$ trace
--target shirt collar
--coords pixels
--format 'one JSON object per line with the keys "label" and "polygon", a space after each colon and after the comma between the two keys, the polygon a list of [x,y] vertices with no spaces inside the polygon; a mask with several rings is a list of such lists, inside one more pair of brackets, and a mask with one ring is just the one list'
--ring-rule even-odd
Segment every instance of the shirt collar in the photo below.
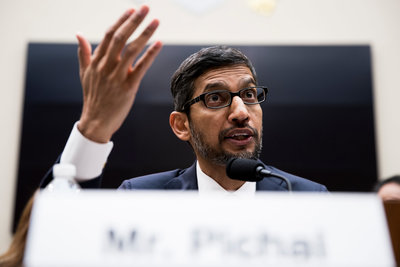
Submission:
{"label": "shirt collar", "polygon": [[235,191],[228,191],[226,190],[221,186],[212,178],[204,173],[201,169],[199,165],[198,160],[196,163],[196,167],[198,187],[199,193],[200,195],[212,193],[223,193],[229,195],[235,195],[239,196],[246,195],[254,195],[256,191],[256,183],[254,182],[245,182],[240,188]]}

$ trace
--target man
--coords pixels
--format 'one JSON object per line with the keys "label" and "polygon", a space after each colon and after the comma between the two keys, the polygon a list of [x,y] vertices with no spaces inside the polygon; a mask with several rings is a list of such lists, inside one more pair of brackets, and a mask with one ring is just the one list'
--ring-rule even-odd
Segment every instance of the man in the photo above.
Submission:
{"label": "man", "polygon": [[[261,150],[262,136],[262,111],[260,103],[264,101],[267,89],[257,85],[255,70],[249,60],[240,51],[225,47],[211,47],[202,50],[186,59],[172,77],[171,86],[175,109],[170,116],[170,127],[178,138],[189,143],[192,147],[197,159],[196,163],[188,169],[170,171],[127,180],[120,187],[126,189],[190,189],[202,192],[214,191],[233,192],[240,194],[252,194],[257,190],[287,190],[286,185],[279,179],[269,178],[257,183],[230,179],[225,171],[228,160],[235,157],[258,159]],[[152,20],[138,38],[126,45],[127,40],[143,20],[150,8],[143,5],[139,10],[128,10],[110,29],[92,55],[89,42],[82,36],[78,34],[79,50],[80,76],[83,89],[84,102],[81,118],[74,128],[65,148],[60,161],[74,164],[77,169],[77,179],[84,185],[96,183],[99,179],[92,179],[101,175],[103,166],[112,148],[111,137],[121,126],[132,106],[142,78],[163,45],[158,41],[149,46],[140,58],[136,59],[159,24],[158,20]],[[287,177],[292,182],[293,190],[308,191],[327,191],[324,186],[283,172],[272,167],[264,166]]]}

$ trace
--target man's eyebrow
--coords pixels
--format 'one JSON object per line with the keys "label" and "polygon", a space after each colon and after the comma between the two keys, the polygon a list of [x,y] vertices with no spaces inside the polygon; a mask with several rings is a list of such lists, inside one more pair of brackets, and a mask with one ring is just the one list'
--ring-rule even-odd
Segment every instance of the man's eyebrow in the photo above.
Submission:
{"label": "man's eyebrow", "polygon": [[211,91],[215,89],[227,89],[227,87],[228,87],[226,83],[222,81],[217,81],[207,84],[203,90],[203,92]]}
{"label": "man's eyebrow", "polygon": [[[206,92],[208,92],[217,89],[229,90],[229,88],[228,84],[223,81],[215,81],[206,85],[204,89],[203,88],[203,93]],[[247,87],[252,84],[252,85],[256,85],[256,83],[253,77],[244,77],[246,78],[242,78],[239,82],[239,87],[242,88]]]}
{"label": "man's eyebrow", "polygon": [[246,87],[250,85],[251,84],[256,85],[256,83],[253,77],[245,77],[247,78],[242,78],[239,82],[239,86],[242,87]]}

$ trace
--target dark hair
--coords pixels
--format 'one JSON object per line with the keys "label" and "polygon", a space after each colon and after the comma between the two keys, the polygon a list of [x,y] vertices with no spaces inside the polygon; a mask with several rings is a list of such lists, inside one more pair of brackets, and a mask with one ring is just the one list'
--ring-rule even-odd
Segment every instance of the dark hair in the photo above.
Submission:
{"label": "dark hair", "polygon": [[197,52],[191,55],[181,63],[180,67],[177,69],[171,79],[171,91],[174,101],[174,111],[184,111],[184,104],[192,98],[195,89],[194,87],[194,83],[197,78],[206,72],[210,70],[228,66],[239,65],[244,65],[249,68],[255,81],[257,81],[255,69],[250,61],[242,52],[237,49],[225,46],[214,46],[212,47],[204,48]]}
{"label": "dark hair", "polygon": [[377,182],[375,186],[374,187],[374,191],[377,192],[381,189],[380,188],[389,183],[395,183],[400,185],[400,175],[396,175],[391,177]]}

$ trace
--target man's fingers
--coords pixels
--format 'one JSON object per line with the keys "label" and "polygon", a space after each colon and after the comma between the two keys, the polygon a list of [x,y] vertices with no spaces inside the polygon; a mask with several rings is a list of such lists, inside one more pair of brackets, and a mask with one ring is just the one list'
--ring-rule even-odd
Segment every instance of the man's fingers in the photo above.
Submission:
{"label": "man's fingers", "polygon": [[97,62],[103,57],[107,50],[109,46],[111,40],[113,36],[120,26],[133,14],[135,10],[133,9],[128,9],[118,20],[116,23],[109,28],[100,44],[98,46],[95,50],[94,55],[94,59],[93,57],[94,62]]}
{"label": "man's fingers", "polygon": [[128,74],[128,70],[130,70],[133,62],[136,58],[141,52],[144,48],[158,26],[160,22],[155,18],[147,27],[137,39],[127,45],[125,49],[124,53],[119,65],[116,69],[116,75],[122,78]]}
{"label": "man's fingers", "polygon": [[149,68],[150,67],[161,50],[162,46],[162,42],[161,41],[157,41],[148,48],[144,54],[137,62],[134,67],[132,72],[129,74],[128,79],[128,83],[132,84],[135,83],[139,83]]}
{"label": "man's fingers", "polygon": [[118,29],[114,34],[110,42],[106,55],[106,63],[105,63],[108,68],[113,68],[118,61],[120,57],[121,52],[124,47],[127,40],[140,24],[150,9],[146,6],[142,6],[139,10],[133,13]]}
{"label": "man's fingers", "polygon": [[76,37],[78,41],[78,56],[80,69],[80,73],[81,79],[83,74],[83,73],[87,67],[90,63],[91,59],[91,46],[88,40],[83,37],[79,32],[77,35],[76,33]]}

